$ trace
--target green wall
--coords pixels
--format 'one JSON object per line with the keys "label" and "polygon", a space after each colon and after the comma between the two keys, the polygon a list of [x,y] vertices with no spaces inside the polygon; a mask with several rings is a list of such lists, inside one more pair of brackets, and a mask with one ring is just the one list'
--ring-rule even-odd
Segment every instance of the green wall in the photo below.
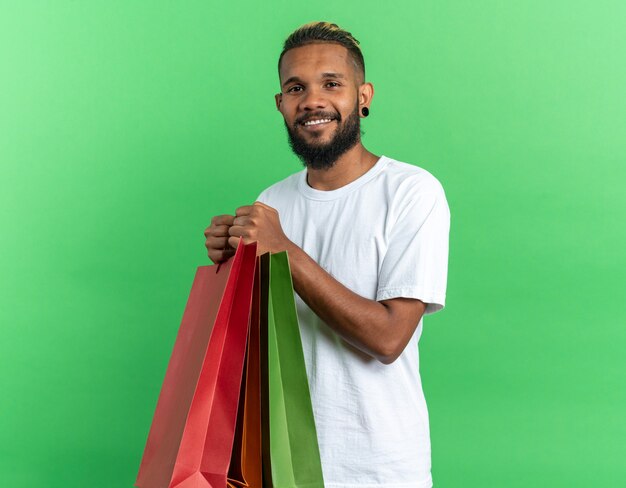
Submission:
{"label": "green wall", "polygon": [[14,487],[124,487],[134,481],[165,370],[196,267],[207,263],[203,232],[212,216],[251,202],[268,185],[302,167],[289,150],[281,116],[274,108],[273,94],[278,90],[276,63],[283,39],[298,25],[313,20],[331,20],[351,31],[361,42],[375,94],[363,141],[371,151],[425,167],[442,181],[453,213],[447,310],[427,319],[421,342],[421,370],[430,413],[435,487],[439,488],[618,487],[626,475],[626,378],[624,310],[626,177],[626,5],[620,1],[373,1],[327,2],[0,1],[0,485]]}

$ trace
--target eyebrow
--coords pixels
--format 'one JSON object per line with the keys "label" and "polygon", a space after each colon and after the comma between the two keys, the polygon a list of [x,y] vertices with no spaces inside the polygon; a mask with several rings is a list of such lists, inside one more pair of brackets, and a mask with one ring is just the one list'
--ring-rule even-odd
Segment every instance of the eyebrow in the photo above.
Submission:
{"label": "eyebrow", "polygon": [[[321,74],[321,78],[323,79],[332,78],[336,78],[345,79],[344,75],[340,73],[329,72],[325,72]],[[283,81],[282,87],[283,87],[290,83],[295,82],[303,82],[300,78],[296,76],[293,76],[289,78],[284,82]]]}

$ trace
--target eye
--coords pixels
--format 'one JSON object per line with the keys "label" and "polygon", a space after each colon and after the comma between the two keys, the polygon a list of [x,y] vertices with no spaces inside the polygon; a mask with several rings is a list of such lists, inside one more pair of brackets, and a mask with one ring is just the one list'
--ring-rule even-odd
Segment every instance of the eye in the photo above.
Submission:
{"label": "eye", "polygon": [[287,90],[288,93],[293,92],[300,91],[295,89],[299,89],[303,88],[299,85],[295,85],[291,87]]}
{"label": "eye", "polygon": [[340,84],[336,82],[332,81],[326,83],[327,87],[328,85],[332,85],[330,86],[332,87],[340,86]]}

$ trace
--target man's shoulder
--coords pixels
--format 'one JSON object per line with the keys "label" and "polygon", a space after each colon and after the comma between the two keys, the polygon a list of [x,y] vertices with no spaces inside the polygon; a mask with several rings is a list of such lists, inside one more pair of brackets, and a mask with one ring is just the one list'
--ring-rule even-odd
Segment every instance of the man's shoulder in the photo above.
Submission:
{"label": "man's shoulder", "polygon": [[401,192],[406,191],[410,193],[436,193],[443,192],[443,187],[441,183],[431,172],[420,166],[387,157],[388,161],[383,174],[386,185],[393,186],[396,192]]}

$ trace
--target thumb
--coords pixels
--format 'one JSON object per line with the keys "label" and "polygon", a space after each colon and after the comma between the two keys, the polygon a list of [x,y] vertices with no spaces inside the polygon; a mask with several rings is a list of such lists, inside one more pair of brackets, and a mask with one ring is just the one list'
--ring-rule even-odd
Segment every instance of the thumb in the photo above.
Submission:
{"label": "thumb", "polygon": [[230,246],[234,249],[237,249],[238,247],[242,242],[243,237],[234,236],[229,237],[229,238],[227,242],[229,246]]}
{"label": "thumb", "polygon": [[269,210],[270,210],[275,212],[276,210],[268,205],[267,205],[262,202],[256,201],[252,204]]}

